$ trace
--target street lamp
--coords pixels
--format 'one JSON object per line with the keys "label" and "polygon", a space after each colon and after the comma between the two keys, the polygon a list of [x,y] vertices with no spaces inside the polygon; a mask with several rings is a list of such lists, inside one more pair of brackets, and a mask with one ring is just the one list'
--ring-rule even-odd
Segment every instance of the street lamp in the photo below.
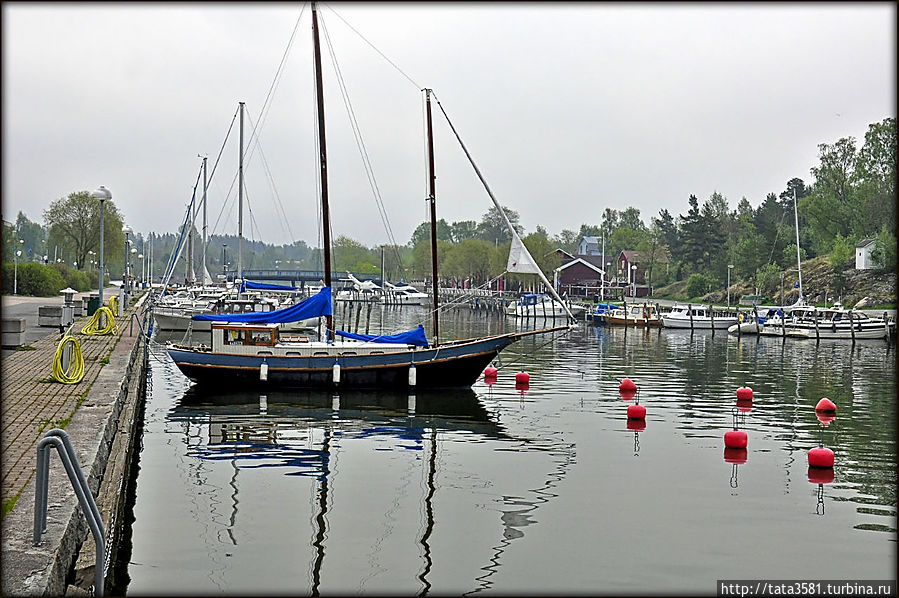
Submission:
{"label": "street lamp", "polygon": [[727,269],[727,307],[730,308],[730,287],[731,271],[735,266],[732,264],[728,264]]}
{"label": "street lamp", "polygon": [[637,268],[636,264],[632,264],[630,268],[631,272],[632,292],[634,297],[636,297],[636,268]]}
{"label": "street lamp", "polygon": [[[14,290],[13,295],[17,294],[17,269],[18,257],[21,256],[21,250],[17,249],[14,254]],[[24,243],[24,241],[20,240],[19,243]]]}
{"label": "street lamp", "polygon": [[91,193],[91,197],[100,201],[100,237],[99,260],[99,265],[98,269],[99,273],[98,279],[99,305],[103,306],[103,289],[105,268],[104,263],[104,205],[106,200],[111,200],[112,196],[108,189],[101,185],[96,190]]}
{"label": "street lamp", "polygon": [[124,276],[122,286],[125,294],[123,307],[127,306],[129,301],[130,288],[129,279],[129,247],[131,243],[129,236],[133,233],[133,229],[127,225],[123,227],[122,231],[125,235],[125,245],[124,249],[125,253],[125,265]]}
{"label": "street lamp", "polygon": [[144,257],[143,253],[139,253],[137,257],[141,262],[141,284],[143,284],[145,271],[145,266]]}

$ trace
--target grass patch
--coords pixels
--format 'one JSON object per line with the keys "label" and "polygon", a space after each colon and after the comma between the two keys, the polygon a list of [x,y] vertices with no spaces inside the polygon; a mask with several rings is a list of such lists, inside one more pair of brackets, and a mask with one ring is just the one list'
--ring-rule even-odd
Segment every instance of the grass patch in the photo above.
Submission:
{"label": "grass patch", "polygon": [[40,425],[38,431],[42,433],[47,429],[51,429],[55,428],[64,429],[71,421],[71,414],[69,417],[53,420],[45,418],[39,421]]}
{"label": "grass patch", "polygon": [[0,518],[5,518],[6,515],[13,510],[19,497],[15,496],[3,501],[2,508],[2,515]]}
{"label": "grass patch", "polygon": [[36,348],[30,345],[23,345],[18,347],[17,348],[16,346],[15,351],[32,351],[36,350]]}
{"label": "grass patch", "polygon": [[108,355],[99,360],[101,365],[106,365],[110,363],[110,356]]}

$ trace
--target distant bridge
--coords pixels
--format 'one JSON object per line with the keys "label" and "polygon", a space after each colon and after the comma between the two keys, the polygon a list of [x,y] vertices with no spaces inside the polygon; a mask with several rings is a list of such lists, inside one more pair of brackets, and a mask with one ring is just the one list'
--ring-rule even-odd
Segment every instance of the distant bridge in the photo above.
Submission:
{"label": "distant bridge", "polygon": [[[307,282],[317,284],[324,279],[324,270],[287,270],[281,269],[259,270],[244,270],[243,272],[244,279],[260,282],[265,281],[289,282],[292,286],[304,287]],[[382,286],[382,282],[379,275],[352,273],[359,281],[373,281]],[[332,282],[336,283],[342,280],[348,280],[345,271],[332,271]],[[225,271],[226,280],[233,281],[237,276],[237,270]]]}

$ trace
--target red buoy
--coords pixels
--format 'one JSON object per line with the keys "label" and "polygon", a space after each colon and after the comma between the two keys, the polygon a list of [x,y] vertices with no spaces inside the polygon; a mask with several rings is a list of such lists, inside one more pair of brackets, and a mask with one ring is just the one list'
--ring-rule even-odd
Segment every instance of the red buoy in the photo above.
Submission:
{"label": "red buoy", "polygon": [[736,394],[737,400],[752,400],[753,396],[753,390],[749,387],[743,386],[737,389]]}
{"label": "red buoy", "polygon": [[627,401],[632,400],[636,397],[636,390],[619,390],[620,394],[623,400]]}
{"label": "red buoy", "polygon": [[484,375],[486,379],[494,378],[493,379],[497,378],[498,374],[498,369],[494,367],[488,366],[484,371]]}
{"label": "red buoy", "polygon": [[515,387],[515,389],[521,393],[522,394],[529,389],[529,384],[526,382],[516,382]]}
{"label": "red buoy", "polygon": [[836,412],[837,408],[835,404],[829,399],[825,397],[825,398],[820,399],[815,408],[816,412]]}
{"label": "red buoy", "polygon": [[624,378],[621,382],[619,386],[619,391],[636,391],[637,387],[635,383],[629,378]]}
{"label": "red buoy", "polygon": [[819,484],[826,484],[834,482],[834,470],[831,468],[809,467],[808,472],[808,478],[809,482]]}
{"label": "red buoy", "polygon": [[827,426],[835,420],[835,415],[831,415],[826,412],[816,412],[816,416],[819,421],[823,426]]}
{"label": "red buoy", "polygon": [[724,452],[724,458],[725,462],[735,464],[745,464],[748,458],[748,452],[746,448],[725,447]]}
{"label": "red buoy", "polygon": [[834,453],[831,449],[821,446],[819,446],[810,450],[808,454],[808,463],[810,467],[827,468],[833,468],[835,460]]}
{"label": "red buoy", "polygon": [[627,429],[632,431],[639,432],[645,430],[646,426],[645,419],[634,419],[628,418],[626,425]]}
{"label": "red buoy", "polygon": [[740,399],[738,398],[736,402],[737,408],[740,411],[746,413],[751,412],[753,404],[752,399]]}
{"label": "red buoy", "polygon": [[529,375],[525,372],[518,372],[515,377],[516,384],[529,384]]}
{"label": "red buoy", "polygon": [[495,385],[497,383],[497,379],[494,377],[485,377],[484,381],[486,385],[491,386]]}
{"label": "red buoy", "polygon": [[627,411],[627,415],[628,419],[635,419],[640,420],[645,419],[646,412],[646,408],[642,405],[637,404],[633,404],[628,406]]}
{"label": "red buoy", "polygon": [[746,432],[739,430],[731,430],[726,432],[724,437],[725,447],[734,448],[741,448],[745,449],[747,447],[748,439]]}

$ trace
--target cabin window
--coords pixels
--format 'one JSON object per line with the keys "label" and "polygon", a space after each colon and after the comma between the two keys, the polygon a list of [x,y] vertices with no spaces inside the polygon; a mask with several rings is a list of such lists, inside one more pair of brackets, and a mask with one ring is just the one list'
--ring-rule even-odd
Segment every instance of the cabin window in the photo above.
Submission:
{"label": "cabin window", "polygon": [[271,346],[275,344],[274,334],[272,330],[236,329],[227,329],[224,341],[224,345],[245,345],[249,346],[256,345]]}

